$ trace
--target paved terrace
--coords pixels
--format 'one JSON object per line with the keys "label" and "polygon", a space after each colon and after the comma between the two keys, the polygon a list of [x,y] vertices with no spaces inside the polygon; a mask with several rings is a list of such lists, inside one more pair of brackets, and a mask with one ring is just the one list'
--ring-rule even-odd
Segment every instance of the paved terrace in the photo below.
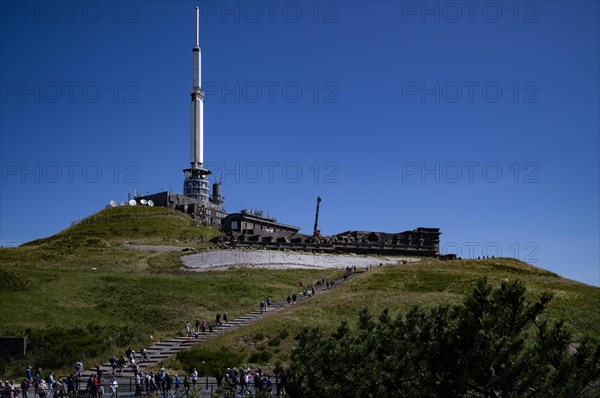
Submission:
{"label": "paved terrace", "polygon": [[293,251],[235,249],[233,250],[215,250],[184,256],[182,258],[183,263],[191,270],[197,271],[224,270],[235,267],[249,267],[279,269],[300,268],[314,269],[327,268],[345,269],[347,266],[365,269],[368,265],[389,264],[397,264],[403,261],[420,261],[420,258],[410,257],[380,256],[346,255],[303,252]]}

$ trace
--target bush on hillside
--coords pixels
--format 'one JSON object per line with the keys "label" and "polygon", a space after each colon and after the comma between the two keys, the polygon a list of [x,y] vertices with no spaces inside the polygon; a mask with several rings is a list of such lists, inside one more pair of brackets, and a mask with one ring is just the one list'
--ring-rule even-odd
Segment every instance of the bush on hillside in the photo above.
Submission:
{"label": "bush on hillside", "polygon": [[194,367],[202,375],[212,375],[218,372],[221,372],[228,368],[238,366],[242,363],[244,358],[241,354],[233,352],[225,348],[218,350],[214,350],[204,347],[199,347],[195,349],[187,351],[179,352],[176,358],[183,366],[185,370],[190,373]]}
{"label": "bush on hillside", "polygon": [[[86,367],[107,361],[111,355],[124,354],[116,351],[117,347],[122,347],[130,345],[136,349],[148,343],[147,339],[148,333],[135,326],[112,327],[95,325],[89,325],[85,327],[67,328],[54,327],[42,330],[33,330],[29,329],[12,334],[17,335],[27,336],[27,354],[25,359],[17,361],[11,361],[10,367],[20,367],[19,374],[24,369],[26,364],[30,364],[36,368],[49,369],[47,370],[66,368],[67,372],[72,372],[74,364],[84,356],[88,360],[84,361]],[[89,361],[99,357],[99,362],[95,363]],[[11,373],[6,369],[4,373]]]}
{"label": "bush on hillside", "polygon": [[525,300],[526,289],[520,281],[504,282],[494,291],[486,279],[481,279],[473,292],[466,296],[462,305],[456,306],[441,305],[429,311],[416,307],[405,315],[400,314],[394,320],[385,309],[376,321],[365,309],[361,312],[356,331],[352,331],[344,321],[332,335],[327,335],[317,328],[304,328],[296,338],[297,342],[292,352],[290,365],[283,371],[286,382],[286,392],[293,398],[324,396],[332,398],[393,397],[578,397],[598,397],[598,386],[591,386],[600,379],[600,345],[595,342],[584,341],[574,345],[568,332],[561,323],[549,324],[538,319],[551,299],[551,295],[544,293],[532,304]]}

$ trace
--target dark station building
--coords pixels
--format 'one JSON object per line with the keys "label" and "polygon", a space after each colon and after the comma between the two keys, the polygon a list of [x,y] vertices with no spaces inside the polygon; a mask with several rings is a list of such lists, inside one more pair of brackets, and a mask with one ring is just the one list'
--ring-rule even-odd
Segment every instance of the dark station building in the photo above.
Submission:
{"label": "dark station building", "polygon": [[198,198],[167,191],[144,196],[135,199],[141,199],[152,200],[156,206],[165,207],[180,211],[193,217],[198,222],[203,225],[218,229],[221,229],[221,222],[227,215],[222,206],[223,201],[221,195],[221,185],[216,182],[213,186],[212,196],[208,197],[209,201]]}
{"label": "dark station building", "polygon": [[233,247],[269,249],[276,250],[293,250],[331,253],[377,254],[395,256],[434,257],[439,256],[440,229],[436,228],[418,228],[414,230],[397,233],[388,233],[365,231],[348,231],[337,235],[317,237],[297,233],[299,229],[288,225],[278,223],[273,220],[255,216],[251,214],[236,213],[228,216],[223,220],[223,230],[227,236],[218,238],[217,242]]}
{"label": "dark station building", "polygon": [[239,213],[235,213],[227,215],[222,221],[222,231],[235,239],[243,241],[246,240],[261,240],[276,241],[282,238],[290,238],[298,233],[299,227],[278,223],[274,218],[264,217],[262,211],[248,210],[243,210]]}
{"label": "dark station building", "polygon": [[331,240],[334,245],[340,248],[357,248],[355,252],[372,251],[376,253],[385,254],[399,253],[425,257],[439,256],[440,228],[428,228],[420,227],[414,230],[397,233],[391,233],[364,231],[347,231],[333,236]]}

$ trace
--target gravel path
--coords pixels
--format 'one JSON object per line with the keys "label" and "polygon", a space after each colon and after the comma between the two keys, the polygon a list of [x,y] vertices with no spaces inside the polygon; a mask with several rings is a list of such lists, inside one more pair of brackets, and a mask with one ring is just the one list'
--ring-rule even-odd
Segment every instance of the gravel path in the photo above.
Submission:
{"label": "gravel path", "polygon": [[420,261],[416,258],[404,257],[389,257],[346,255],[338,255],[289,251],[238,249],[240,250],[217,250],[183,256],[182,260],[186,267],[195,271],[224,270],[234,267],[249,267],[278,269],[301,268],[342,268],[351,267],[364,268],[369,265],[388,264],[396,264],[404,260],[409,261]]}

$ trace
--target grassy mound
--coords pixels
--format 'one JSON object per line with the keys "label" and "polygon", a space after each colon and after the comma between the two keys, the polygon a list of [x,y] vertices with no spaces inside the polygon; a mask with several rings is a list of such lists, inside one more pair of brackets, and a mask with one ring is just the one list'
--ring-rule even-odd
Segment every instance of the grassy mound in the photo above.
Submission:
{"label": "grassy mound", "polygon": [[192,218],[178,211],[163,208],[142,206],[129,207],[125,206],[105,209],[50,237],[33,241],[16,248],[0,248],[1,259],[0,266],[18,268],[25,266],[29,269],[34,268],[89,270],[95,268],[124,270],[128,269],[132,271],[151,268],[160,269],[172,269],[181,267],[178,253],[164,254],[153,254],[132,250],[131,244],[142,245],[162,245],[175,248],[190,247],[199,250],[210,246],[210,239],[221,234],[219,231],[201,226],[197,226]]}
{"label": "grassy mound", "polygon": [[45,246],[58,249],[76,246],[86,246],[105,245],[111,242],[117,242],[125,240],[148,243],[172,242],[176,240],[190,242],[197,240],[208,240],[220,234],[217,230],[196,225],[192,218],[180,212],[166,208],[142,206],[121,206],[123,207],[107,208],[83,220],[61,232],[51,237],[37,240],[24,244],[23,247],[40,246]]}

